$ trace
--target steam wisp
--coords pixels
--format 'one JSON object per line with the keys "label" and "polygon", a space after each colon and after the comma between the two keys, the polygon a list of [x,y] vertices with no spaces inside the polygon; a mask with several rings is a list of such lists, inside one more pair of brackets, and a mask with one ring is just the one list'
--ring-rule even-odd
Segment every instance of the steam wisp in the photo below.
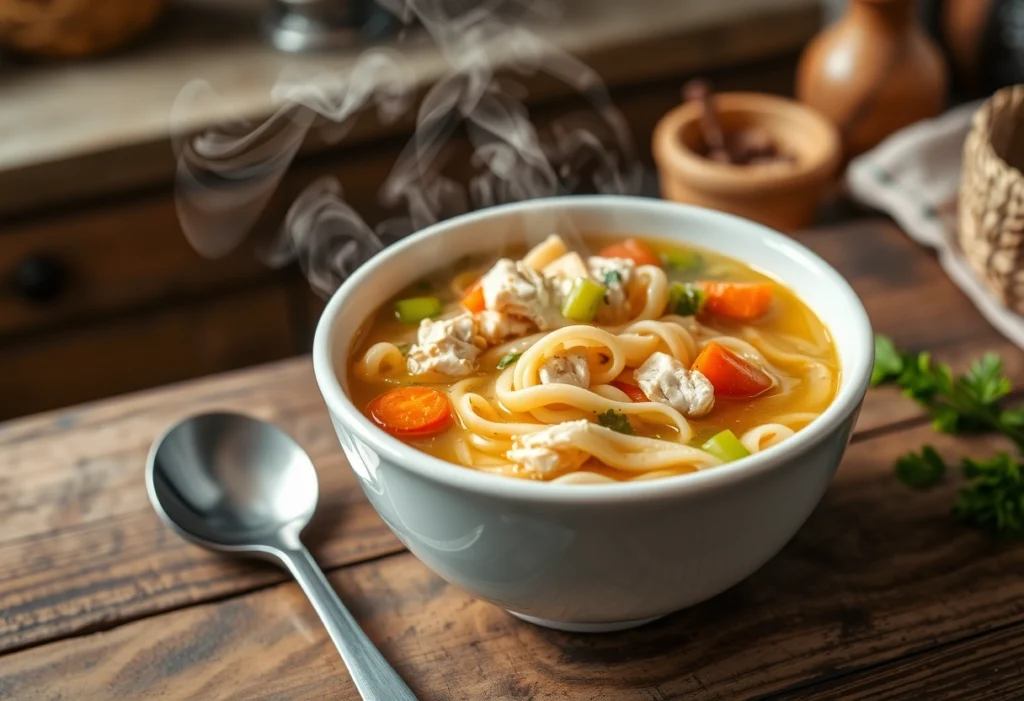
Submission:
{"label": "steam wisp", "polygon": [[[496,204],[581,191],[626,194],[639,192],[641,175],[625,122],[595,71],[514,20],[526,11],[545,13],[549,7],[491,0],[462,11],[450,11],[451,0],[377,0],[404,22],[417,21],[439,49],[449,68],[418,104],[415,130],[382,187],[380,200],[397,214],[373,228],[344,200],[341,186],[334,178],[321,178],[308,185],[291,205],[273,242],[261,253],[268,265],[281,266],[297,261],[316,291],[328,296],[356,267],[393,240],[455,214]],[[177,162],[176,205],[184,233],[198,253],[213,258],[224,256],[242,243],[254,226],[311,130],[332,143],[343,139],[360,115],[373,110],[380,121],[390,124],[410,112],[415,90],[394,49],[369,49],[347,75],[283,73],[271,94],[279,109],[261,124],[224,124],[197,135],[186,135],[185,119],[198,102],[218,99],[210,85],[194,80],[180,93],[171,116]],[[561,81],[584,97],[589,109],[554,122],[544,134],[537,131],[521,98],[522,86],[495,75],[498,67],[519,76],[547,75]],[[445,145],[458,134],[465,134],[472,148],[469,180],[463,184],[445,175]]]}

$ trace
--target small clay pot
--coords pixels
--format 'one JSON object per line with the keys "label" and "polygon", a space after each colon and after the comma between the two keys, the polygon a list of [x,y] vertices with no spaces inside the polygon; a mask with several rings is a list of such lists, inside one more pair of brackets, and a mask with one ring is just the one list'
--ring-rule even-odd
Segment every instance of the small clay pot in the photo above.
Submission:
{"label": "small clay pot", "polygon": [[688,102],[666,114],[655,128],[652,147],[660,177],[662,197],[669,200],[702,206],[734,214],[783,231],[793,231],[812,224],[821,199],[834,178],[842,157],[841,141],[837,129],[817,112],[792,100],[760,93],[721,93],[712,98],[722,129],[728,134],[759,126],[771,135],[779,151],[793,157],[794,161],[752,165],[737,165],[712,161],[700,154],[703,138],[699,124],[702,108],[698,102]]}

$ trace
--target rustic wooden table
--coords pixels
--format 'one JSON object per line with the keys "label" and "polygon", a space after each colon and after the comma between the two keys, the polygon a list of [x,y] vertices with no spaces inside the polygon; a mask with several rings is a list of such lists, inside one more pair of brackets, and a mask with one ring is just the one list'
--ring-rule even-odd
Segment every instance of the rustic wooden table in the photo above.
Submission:
{"label": "rustic wooden table", "polygon": [[[332,645],[302,594],[278,569],[222,559],[186,544],[159,523],[146,498],[143,479],[146,450],[161,428],[188,413],[216,408],[240,410],[277,422],[294,435],[313,456],[323,487],[319,514],[306,540],[367,632],[422,699],[598,699],[613,701],[684,699],[1018,699],[1024,697],[1024,545],[997,543],[957,525],[949,515],[955,485],[912,494],[892,477],[894,457],[928,440],[952,454],[991,446],[935,436],[915,407],[890,388],[870,391],[846,459],[817,510],[791,543],[757,574],[719,597],[639,630],[611,635],[569,635],[534,627],[445,583],[404,551],[365,501],[336,443],[307,359],[300,359],[0,425],[0,699],[101,699],[263,700],[354,699],[356,694]],[[910,349],[929,349],[958,367],[983,350],[1001,351],[1016,382],[1024,379],[1024,357],[994,332],[944,276],[934,260],[883,219],[862,219],[808,233],[800,237],[845,274],[862,297],[877,328]]]}

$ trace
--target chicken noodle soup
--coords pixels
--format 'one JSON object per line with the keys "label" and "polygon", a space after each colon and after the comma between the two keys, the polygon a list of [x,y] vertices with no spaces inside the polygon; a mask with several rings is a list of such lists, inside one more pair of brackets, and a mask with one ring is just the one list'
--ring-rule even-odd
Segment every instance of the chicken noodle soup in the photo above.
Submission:
{"label": "chicken noodle soup", "polygon": [[357,337],[348,370],[350,397],[378,426],[416,448],[453,463],[501,475],[569,484],[649,479],[713,468],[784,441],[820,414],[834,398],[840,377],[837,357],[827,330],[809,309],[783,285],[730,258],[704,250],[633,239],[614,241],[588,236],[586,246],[598,255],[572,250],[555,234],[519,257],[469,261],[415,283],[379,310]]}

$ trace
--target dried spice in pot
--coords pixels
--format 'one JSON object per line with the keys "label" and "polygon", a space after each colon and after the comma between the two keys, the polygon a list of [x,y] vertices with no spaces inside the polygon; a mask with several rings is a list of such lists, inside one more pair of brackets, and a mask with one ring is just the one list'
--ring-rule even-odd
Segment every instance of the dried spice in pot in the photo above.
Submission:
{"label": "dried spice in pot", "polygon": [[780,148],[768,130],[763,127],[754,125],[730,133],[724,129],[714,104],[711,90],[707,82],[702,80],[694,80],[685,85],[683,91],[684,101],[698,102],[701,106],[700,128],[701,140],[696,150],[703,157],[713,161],[735,165],[746,166],[773,164],[793,164],[796,160],[795,156]]}

